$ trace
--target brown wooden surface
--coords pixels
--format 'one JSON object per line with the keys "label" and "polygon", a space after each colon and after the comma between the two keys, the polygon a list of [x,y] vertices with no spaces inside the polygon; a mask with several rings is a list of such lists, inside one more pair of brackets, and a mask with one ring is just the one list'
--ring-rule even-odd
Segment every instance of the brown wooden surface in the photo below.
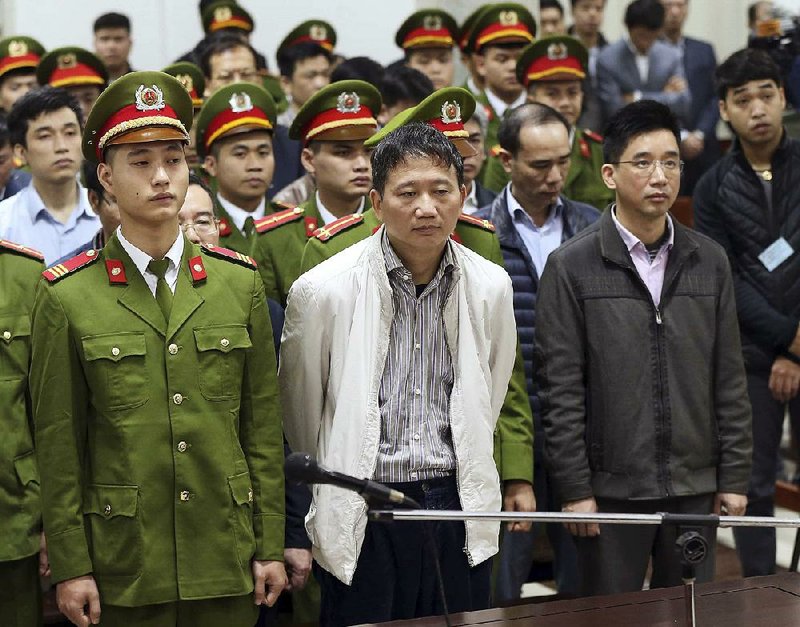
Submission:
{"label": "brown wooden surface", "polygon": [[800,486],[780,480],[776,482],[776,494],[775,499],[776,505],[792,511],[800,513]]}
{"label": "brown wooden surface", "polygon": [[[497,626],[502,625],[546,627],[661,627],[684,625],[685,610],[682,586],[641,592],[519,606],[451,615],[452,626]],[[704,584],[697,587],[697,626],[702,627],[783,627],[800,626],[800,573],[785,573],[778,575],[728,582]],[[440,627],[445,624],[442,616],[408,621],[394,621],[383,625],[402,626]]]}
{"label": "brown wooden surface", "polygon": [[682,224],[690,228],[693,228],[693,215],[692,196],[678,196],[670,211],[673,217],[679,221]]}

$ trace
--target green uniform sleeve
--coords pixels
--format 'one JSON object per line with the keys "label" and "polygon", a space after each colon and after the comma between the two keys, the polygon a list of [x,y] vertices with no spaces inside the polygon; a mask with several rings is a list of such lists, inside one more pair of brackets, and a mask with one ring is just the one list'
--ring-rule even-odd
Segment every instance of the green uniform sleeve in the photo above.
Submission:
{"label": "green uniform sleeve", "polygon": [[254,273],[253,294],[249,330],[252,346],[246,355],[240,411],[240,440],[250,471],[253,489],[254,517],[254,529],[256,541],[255,558],[259,560],[283,560],[284,526],[285,521],[284,510],[283,440],[280,404],[277,380],[277,365],[264,287],[258,276]]}
{"label": "green uniform sleeve", "polygon": [[301,274],[311,269],[329,257],[325,250],[325,244],[316,239],[316,237],[311,237],[305,245],[301,261]]}
{"label": "green uniform sleeve", "polygon": [[252,248],[252,256],[257,264],[258,271],[262,281],[267,297],[272,299],[278,302],[282,302],[278,288],[275,267],[269,251],[269,248],[266,236],[256,236]]}
{"label": "green uniform sleeve", "polygon": [[56,583],[91,573],[92,567],[84,528],[82,503],[83,485],[82,467],[87,436],[88,390],[76,345],[71,336],[66,316],[55,289],[45,281],[41,281],[38,287],[33,316],[30,386],[36,437],[36,447],[40,472],[44,529],[47,537],[49,556],[52,572],[52,581]]}
{"label": "green uniform sleeve", "polygon": [[533,419],[526,387],[524,366],[518,341],[513,371],[504,402],[499,416],[495,434],[495,459],[502,481],[516,480],[533,481]]}

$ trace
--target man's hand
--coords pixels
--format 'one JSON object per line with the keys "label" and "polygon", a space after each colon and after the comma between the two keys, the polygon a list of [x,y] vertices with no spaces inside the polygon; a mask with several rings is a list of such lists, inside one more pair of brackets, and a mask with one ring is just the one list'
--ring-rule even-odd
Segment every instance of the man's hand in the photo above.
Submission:
{"label": "man's hand", "polygon": [[40,532],[39,566],[39,575],[42,577],[49,577],[51,573],[48,556],[46,538],[44,532]]}
{"label": "man's hand", "polygon": [[252,565],[252,571],[254,580],[255,604],[260,605],[265,604],[270,607],[274,605],[283,589],[287,586],[287,577],[283,562],[279,561],[267,561],[253,560]]}
{"label": "man's hand", "polygon": [[[504,483],[503,510],[514,512],[532,512],[536,511],[536,502],[532,486],[529,482],[522,480],[509,480]],[[507,523],[507,528],[509,532],[528,531],[531,529],[532,522],[525,522],[517,521]]]}
{"label": "man's hand", "polygon": [[747,498],[745,495],[730,493],[719,493],[715,496],[714,509],[714,513],[718,515],[739,516],[744,516],[747,504]]}
{"label": "man's hand", "polygon": [[[579,513],[597,513],[598,509],[594,497],[566,503],[562,506],[562,512]],[[569,532],[574,536],[585,537],[592,537],[600,535],[599,523],[564,523]]]}
{"label": "man's hand", "polygon": [[288,577],[287,591],[300,590],[304,588],[306,584],[311,571],[312,559],[312,554],[309,549],[297,548],[286,548],[284,551],[284,560]]}
{"label": "man's hand", "polygon": [[677,75],[670,77],[663,89],[664,92],[677,93],[685,91],[687,88],[687,83],[685,79]]}
{"label": "man's hand", "polygon": [[56,589],[56,600],[59,611],[63,614],[75,625],[79,627],[86,627],[100,623],[101,610],[99,593],[93,576],[85,575],[58,583]]}
{"label": "man's hand", "polygon": [[768,387],[776,401],[785,403],[794,398],[800,390],[800,366],[792,361],[784,357],[779,357],[775,359],[772,367]]}
{"label": "man's hand", "polygon": [[681,155],[686,159],[693,159],[700,155],[704,148],[704,139],[694,132],[690,132],[681,143]]}

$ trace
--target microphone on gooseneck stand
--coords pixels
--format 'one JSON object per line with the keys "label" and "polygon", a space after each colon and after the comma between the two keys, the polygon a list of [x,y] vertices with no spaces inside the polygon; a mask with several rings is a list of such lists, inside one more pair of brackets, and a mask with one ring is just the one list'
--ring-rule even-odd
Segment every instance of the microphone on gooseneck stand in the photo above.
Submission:
{"label": "microphone on gooseneck stand", "polygon": [[294,481],[310,484],[330,484],[359,493],[367,500],[379,503],[393,505],[413,509],[423,509],[416,501],[407,496],[380,483],[366,479],[362,479],[327,469],[319,465],[315,459],[308,454],[300,452],[289,454],[285,461],[285,473],[287,478]]}

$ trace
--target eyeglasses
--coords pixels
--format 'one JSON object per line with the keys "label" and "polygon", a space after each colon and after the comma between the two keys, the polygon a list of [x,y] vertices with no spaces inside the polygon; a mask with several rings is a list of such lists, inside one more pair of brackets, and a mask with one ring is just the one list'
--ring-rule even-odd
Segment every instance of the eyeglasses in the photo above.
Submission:
{"label": "eyeglasses", "polygon": [[667,176],[676,176],[683,172],[684,164],[682,160],[673,159],[659,160],[640,159],[624,161],[612,162],[612,164],[630,164],[637,175],[643,177],[649,178],[655,171],[656,164],[660,166],[663,173]]}
{"label": "eyeglasses", "polygon": [[195,233],[199,235],[212,235],[217,231],[220,220],[215,218],[213,219],[201,219],[193,223],[183,223],[179,226],[185,234],[190,228],[194,229]]}

